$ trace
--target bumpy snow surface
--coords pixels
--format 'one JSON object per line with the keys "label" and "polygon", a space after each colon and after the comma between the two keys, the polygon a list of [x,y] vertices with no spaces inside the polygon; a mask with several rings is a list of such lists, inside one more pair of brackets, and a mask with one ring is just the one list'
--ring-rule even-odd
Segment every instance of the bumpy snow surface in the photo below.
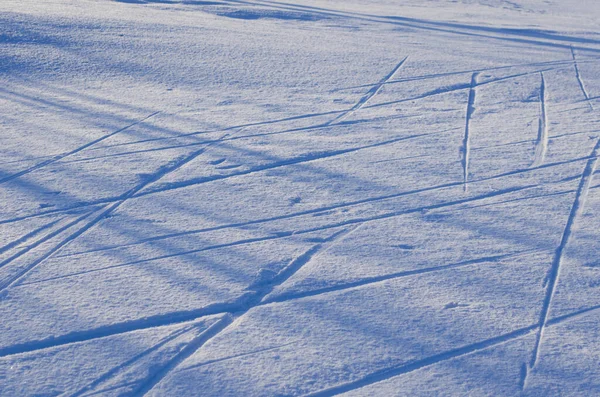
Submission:
{"label": "bumpy snow surface", "polygon": [[295,2],[259,0],[0,0],[0,396],[334,396],[600,396],[600,2],[595,0],[302,0]]}

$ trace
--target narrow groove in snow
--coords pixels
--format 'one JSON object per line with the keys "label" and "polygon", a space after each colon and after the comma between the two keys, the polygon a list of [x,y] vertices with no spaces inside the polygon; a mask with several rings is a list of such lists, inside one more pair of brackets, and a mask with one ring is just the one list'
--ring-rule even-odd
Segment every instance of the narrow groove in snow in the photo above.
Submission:
{"label": "narrow groove in snow", "polygon": [[465,128],[463,141],[461,149],[462,156],[463,176],[463,186],[465,193],[468,189],[468,182],[470,161],[471,141],[470,133],[471,135],[470,126],[472,117],[475,110],[476,90],[477,80],[479,73],[473,73],[471,80],[466,112]]}
{"label": "narrow groove in snow", "polygon": [[540,72],[541,79],[540,92],[540,113],[538,127],[538,136],[537,136],[535,153],[532,167],[536,167],[540,165],[544,162],[548,147],[549,134],[548,129],[547,102],[547,93],[545,80],[543,72]]}
{"label": "narrow groove in snow", "polygon": [[8,176],[0,178],[0,184],[7,182],[54,163],[79,152],[80,152],[122,132],[151,118],[160,113],[157,111],[145,117],[126,126],[83,145],[75,149],[68,152],[57,155],[51,158],[26,169]]}
{"label": "narrow groove in snow", "polygon": [[577,80],[580,88],[585,98],[585,99],[589,106],[592,111],[594,110],[594,107],[591,101],[590,102],[590,97],[585,87],[583,80],[582,80],[574,48],[571,45],[571,48],[570,48],[574,67]]}
{"label": "narrow groove in snow", "polygon": [[385,83],[389,81],[398,71],[404,64],[408,58],[408,56],[403,59],[393,68],[391,72],[387,75],[369,90],[354,106],[326,123],[324,125],[330,125],[341,121],[364,106],[381,90]]}
{"label": "narrow groove in snow", "polygon": [[537,327],[536,340],[532,352],[531,359],[523,375],[524,377],[521,383],[524,389],[526,388],[529,375],[538,362],[545,329],[548,323],[548,317],[556,287],[559,281],[564,254],[571,236],[575,229],[577,220],[581,215],[584,210],[586,199],[598,164],[600,153],[600,138],[598,138],[595,146],[582,174],[577,192],[568,218],[562,236],[560,243],[556,250],[553,262],[546,279],[546,291],[542,305],[539,322]]}

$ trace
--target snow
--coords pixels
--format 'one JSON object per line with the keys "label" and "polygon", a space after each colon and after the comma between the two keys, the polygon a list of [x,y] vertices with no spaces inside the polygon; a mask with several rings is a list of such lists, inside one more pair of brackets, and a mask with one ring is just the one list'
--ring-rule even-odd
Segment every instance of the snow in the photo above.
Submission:
{"label": "snow", "polygon": [[199,395],[498,396],[600,396],[600,119],[600,3],[592,1],[414,0],[303,0],[295,2],[256,0],[2,0],[0,8],[0,396],[154,396]]}

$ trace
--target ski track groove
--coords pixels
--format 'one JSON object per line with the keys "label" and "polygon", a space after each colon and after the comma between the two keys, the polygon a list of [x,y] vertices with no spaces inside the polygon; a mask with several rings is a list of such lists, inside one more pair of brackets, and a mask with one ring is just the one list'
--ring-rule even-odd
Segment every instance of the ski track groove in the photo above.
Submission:
{"label": "ski track groove", "polygon": [[[99,200],[92,202],[78,203],[68,207],[56,208],[51,210],[38,212],[37,213],[19,216],[18,217],[0,220],[0,225],[13,223],[31,219],[65,213],[70,214],[77,214],[79,210],[87,209],[86,208],[104,204],[109,204],[119,200],[120,196],[118,197],[111,197]],[[94,211],[99,208],[96,208],[91,210]]]}
{"label": "ski track groove", "polygon": [[[34,237],[41,232],[46,229],[50,228],[62,220],[60,219],[49,222],[22,236],[0,248],[0,254],[10,250],[24,243]],[[0,268],[3,266],[0,262]]]}
{"label": "ski track groove", "polygon": [[[279,119],[250,123],[213,130],[183,134],[174,137],[160,138],[154,138],[119,144],[112,145],[106,147],[111,147],[131,145],[161,140],[168,140],[186,138],[202,134],[224,132],[236,129],[274,124],[278,124],[283,122],[324,116],[329,115],[337,115],[332,119],[324,123],[320,123],[307,128],[316,128],[329,126],[340,121],[345,118],[350,114],[360,109],[374,96],[378,93],[386,82],[390,80],[403,65],[408,58],[407,56],[387,75],[378,83],[373,86],[352,108],[345,110],[338,110],[325,112],[311,113],[288,117]],[[293,132],[299,129],[293,129],[285,132]],[[243,138],[256,136],[250,135]]]}
{"label": "ski track groove", "polygon": [[86,149],[109,138],[134,126],[143,122],[160,113],[158,111],[128,125],[94,140],[68,152],[60,154],[26,169],[0,179],[0,184],[7,182],[47,166]]}
{"label": "ski track groove", "polygon": [[205,316],[232,313],[245,313],[251,308],[258,305],[263,297],[278,285],[273,284],[274,281],[281,283],[293,275],[292,268],[296,271],[313,258],[322,248],[326,247],[338,237],[349,233],[349,227],[336,232],[315,245],[292,261],[269,282],[263,285],[258,284],[259,290],[242,295],[233,302],[215,303],[199,309],[175,312],[112,324],[85,331],[77,331],[57,337],[51,337],[41,340],[22,343],[11,346],[0,348],[0,358],[11,355],[27,353],[35,351],[79,342],[83,342],[118,334],[195,320]]}
{"label": "ski track groove", "polygon": [[[478,342],[450,350],[408,363],[393,367],[386,368],[369,374],[359,379],[345,383],[336,385],[319,391],[307,394],[304,396],[317,397],[326,397],[333,396],[355,390],[405,374],[413,372],[417,370],[482,351],[497,346],[514,341],[533,334],[538,324],[532,324],[507,333]],[[592,307],[558,317],[548,321],[548,326],[552,326],[590,313],[600,309],[600,305]]]}
{"label": "ski track groove", "polygon": [[180,336],[185,334],[195,328],[197,327],[193,325],[175,331],[161,339],[159,342],[146,349],[128,360],[114,367],[100,376],[89,384],[69,395],[71,397],[77,397],[92,391],[105,382],[111,379],[116,375],[144,357],[159,349],[163,346],[171,341],[176,339]]}
{"label": "ski track groove", "polygon": [[[179,160],[174,161],[170,164],[164,165],[149,177],[121,196],[120,200],[104,207],[100,210],[100,214],[61,241],[35,261],[21,270],[12,278],[0,284],[0,293],[6,289],[19,284],[28,274],[31,271],[65,246],[71,243],[80,236],[92,228],[109,215],[116,210],[129,199],[149,185],[156,182],[170,173],[179,169],[206,151],[209,145],[195,151]],[[79,218],[74,224],[90,215],[86,214]]]}
{"label": "ski track groove", "polygon": [[[583,172],[574,202],[548,277],[548,284],[539,323],[518,329],[508,333],[441,353],[400,366],[376,371],[361,379],[309,394],[313,396],[327,396],[357,389],[403,374],[500,345],[538,332],[529,369],[534,368],[538,358],[545,328],[564,320],[596,310],[598,306],[552,319],[548,318],[555,288],[559,281],[562,257],[577,221],[583,210],[597,164],[600,147],[599,140]],[[366,222],[414,212],[410,211],[361,221],[354,220],[298,233],[303,233],[358,224],[335,233],[296,258],[245,302],[231,306],[228,311],[215,312],[225,315],[199,334],[161,368],[144,382],[132,395],[142,396],[148,393],[183,362],[209,341],[253,308],[269,303],[287,301],[265,299],[274,288],[284,283],[333,242],[354,231]],[[168,167],[163,173],[162,168],[147,181],[125,193],[123,197],[101,209],[101,214],[54,247],[47,253],[30,265],[8,284],[0,284],[0,291],[16,285],[32,269],[94,226],[129,199],[167,190],[258,172],[278,167],[303,163],[398,141],[394,140],[363,147],[326,153],[321,157],[291,159],[268,168],[256,168],[244,172],[211,179],[200,178],[187,185],[165,185],[164,189],[143,191],[149,186],[193,160],[197,155],[172,169]],[[499,259],[513,254],[506,254],[432,268],[401,272],[390,275],[362,280],[350,284],[323,289],[315,293],[310,292],[290,297],[296,299],[319,294],[338,291],[405,276],[452,268]],[[542,80],[540,96],[541,103],[540,128],[538,132],[538,145],[533,165],[537,170],[544,161],[548,144],[546,105],[546,92],[543,72],[539,72]],[[17,173],[0,179],[0,184],[4,183],[39,169],[92,146],[159,113],[155,112],[146,118],[66,153],[56,156]],[[469,124],[474,111],[476,80],[478,73],[473,73],[470,89],[463,146],[463,182],[465,191],[467,190],[470,149],[470,132]],[[158,343],[102,376],[84,389],[73,395],[79,395],[108,379],[120,370],[195,327],[192,326],[169,335]],[[406,60],[406,56],[391,73],[378,83],[352,107],[324,125],[329,125],[342,120],[366,105],[394,75]],[[35,230],[1,248],[0,253],[9,250],[63,220],[56,220]],[[594,109],[580,75],[573,47],[571,51],[578,82],[589,106]],[[0,357],[58,346],[54,344],[43,347],[36,347],[32,350],[9,350],[0,348]],[[98,210],[94,210],[78,218],[63,228],[61,232],[82,221]],[[83,341],[116,334],[112,333],[95,337],[92,329],[91,333],[80,333]],[[505,193],[495,192],[490,196],[485,195],[457,201],[461,203],[496,196]],[[58,234],[53,232],[36,241],[35,246],[28,247],[27,251]],[[458,203],[456,202],[427,206],[417,210],[440,208]],[[144,329],[163,325],[155,325],[150,321],[143,324]],[[508,193],[537,186],[507,189]],[[16,258],[11,257],[9,261],[0,263],[0,268]],[[173,324],[174,317],[169,317],[166,324]],[[527,370],[523,384],[525,389],[527,380]],[[467,88],[456,87],[446,92]],[[131,332],[131,328],[116,333]],[[207,146],[196,152],[204,153]],[[66,341],[60,345],[78,342]],[[49,340],[54,343],[61,337]],[[422,134],[398,140],[426,135]],[[249,240],[265,241],[261,238]],[[273,236],[281,239],[286,236]]]}
{"label": "ski track groove", "polygon": [[[9,264],[20,257],[26,254],[35,248],[59,234],[63,232],[79,222],[91,214],[92,213],[87,213],[82,216],[75,219],[76,220],[67,221],[66,218],[52,223],[66,223],[55,230],[41,237],[37,240],[11,256],[0,263],[0,269]],[[0,282],[0,292],[2,289],[2,285]]]}
{"label": "ski track groove", "polygon": [[514,331],[471,344],[447,351],[405,364],[396,367],[386,368],[369,374],[359,379],[327,388],[316,392],[306,394],[305,397],[317,397],[334,396],[361,388],[427,367],[481,351],[496,346],[521,338],[528,335],[535,329],[535,324],[530,326],[518,329]]}
{"label": "ski track groove", "polygon": [[[125,195],[105,198],[62,208],[54,209],[37,213],[4,220],[0,220],[0,224],[6,224],[34,218],[72,211],[96,205],[109,204],[121,200]],[[294,165],[310,161],[318,160],[320,159],[310,155],[307,155],[264,165],[265,168],[255,168],[239,173],[235,173],[216,176],[213,180],[211,177],[197,178],[199,182],[193,183],[192,184],[204,183],[247,174],[289,165]],[[439,132],[433,132],[401,137],[360,147],[322,153],[325,158],[365,149],[394,143],[410,139],[416,139],[425,136],[434,135]],[[228,140],[224,138],[201,142],[200,144],[194,143],[189,146],[203,145],[208,146]],[[138,195],[133,196],[138,197],[159,192],[161,190],[155,190]],[[320,127],[305,127],[301,129],[312,128],[327,128],[321,125]],[[274,134],[268,133],[264,135]]]}
{"label": "ski track groove", "polygon": [[469,203],[529,189],[535,189],[540,185],[528,185],[520,187],[504,189],[481,195],[453,201],[408,209],[403,211],[391,212],[370,216],[350,219],[331,224],[300,230],[280,232],[275,235],[250,239],[244,239],[236,242],[220,244],[171,254],[167,254],[156,257],[138,260],[74,273],[31,282],[19,284],[19,286],[24,286],[62,279],[124,267],[165,259],[223,248],[265,241],[281,239],[299,235],[322,231],[341,227],[364,224],[430,210],[449,207],[462,204]]}
{"label": "ski track groove", "polygon": [[470,159],[471,144],[470,131],[470,126],[472,117],[475,110],[476,90],[478,75],[478,73],[473,73],[471,80],[469,93],[466,110],[464,135],[463,142],[461,149],[462,156],[463,176],[463,188],[466,193],[468,189],[468,182]]}
{"label": "ski track groove", "polygon": [[284,303],[289,301],[331,293],[355,289],[361,287],[380,283],[391,280],[394,280],[406,277],[465,267],[478,264],[497,262],[501,260],[534,252],[536,251],[532,250],[484,257],[450,264],[432,267],[408,270],[384,275],[364,278],[359,280],[308,291],[284,293],[275,296],[264,300],[263,304],[280,303]]}
{"label": "ski track groove", "polygon": [[582,215],[591,183],[598,164],[600,153],[600,138],[597,138],[597,142],[581,176],[580,183],[564,229],[560,243],[556,250],[552,264],[546,279],[546,291],[540,312],[540,317],[536,333],[536,340],[533,348],[530,362],[524,367],[523,376],[521,381],[522,389],[526,390],[529,375],[533,370],[538,362],[545,329],[548,323],[548,318],[555,290],[560,278],[563,256],[569,242],[570,238],[574,231],[578,219]]}
{"label": "ski track groove", "polygon": [[[24,220],[51,215],[59,213],[70,212],[96,205],[107,204],[112,203],[121,199],[123,195],[116,197],[112,197],[96,200],[92,202],[82,203],[69,207],[60,208],[34,214],[22,216],[10,219],[0,220],[0,224],[5,224],[17,222]],[[482,179],[470,181],[470,184],[477,182],[491,180],[520,173],[528,172],[549,167],[557,166],[588,159],[590,157],[583,157],[569,160],[540,165],[539,167],[532,167],[495,175],[496,176],[487,177]],[[456,183],[452,183],[445,185],[439,185],[439,188],[442,188],[456,185]],[[428,133],[427,135],[433,135],[437,133]],[[232,176],[238,176],[234,174],[228,174]],[[152,194],[154,193],[146,193],[143,195]],[[458,184],[462,185],[463,181]]]}
{"label": "ski track groove", "polygon": [[226,328],[233,322],[233,317],[227,313],[224,317],[218,320],[190,342],[188,343],[156,373],[151,376],[135,390],[129,393],[121,394],[121,396],[144,396],[158,384],[162,380],[183,362],[210,340]]}
{"label": "ski track groove", "polygon": [[395,116],[393,117],[382,117],[378,118],[357,120],[349,122],[340,122],[333,124],[329,124],[325,123],[303,127],[299,127],[278,131],[258,133],[238,136],[234,136],[220,140],[206,140],[182,144],[129,151],[103,155],[73,160],[64,163],[72,163],[94,161],[101,159],[120,157],[125,156],[144,153],[158,152],[166,150],[198,146],[219,142],[228,142],[253,138],[277,135],[305,131],[309,131],[329,128],[337,126],[343,126],[351,124],[368,123],[397,118],[405,118],[409,116]]}
{"label": "ski track groove", "polygon": [[[540,62],[521,64],[517,64],[487,68],[473,69],[458,71],[433,74],[413,76],[389,81],[383,85],[389,85],[415,81],[422,81],[430,79],[468,74],[487,72],[506,69],[510,69],[530,67],[539,67],[552,65],[555,66],[564,66],[572,64],[572,59],[566,60],[557,60],[544,62]],[[336,92],[361,88],[369,88],[379,83],[371,83],[358,86],[353,86],[332,90],[332,92]],[[523,72],[526,73],[537,73],[540,71],[533,71],[531,72]],[[591,60],[583,62],[593,62]]]}
{"label": "ski track groove", "polygon": [[53,336],[38,340],[25,342],[3,347],[0,348],[0,358],[45,350],[76,343],[87,342],[94,340],[141,330],[149,329],[191,321],[214,315],[221,315],[242,310],[246,305],[248,298],[248,293],[231,302],[211,304],[199,309],[173,312],[145,317],[139,319],[120,322],[98,327],[90,330],[76,331],[58,336]]}
{"label": "ski track groove", "polygon": [[571,54],[577,80],[580,88],[591,110],[593,111],[595,110],[593,105],[591,101],[590,102],[590,97],[586,89],[579,70],[578,61],[577,61],[574,49],[572,45],[570,49],[571,50]]}
{"label": "ski track groove", "polygon": [[366,105],[373,97],[377,95],[384,85],[387,82],[397,73],[407,60],[409,56],[406,56],[395,66],[389,74],[385,76],[375,85],[362,97],[359,100],[353,107],[345,111],[333,119],[324,124],[330,125],[341,121],[360,109]]}
{"label": "ski track groove", "polygon": [[534,159],[531,167],[536,167],[540,165],[544,162],[548,147],[549,136],[548,127],[547,104],[547,93],[545,80],[543,72],[540,72],[541,81],[540,90],[540,111],[538,133],[536,144]]}
{"label": "ski track groove", "polygon": [[[69,235],[67,238],[61,241],[28,265],[23,267],[12,276],[0,283],[0,292],[1,292],[16,285],[24,278],[35,268],[42,263],[53,254],[58,251],[72,240],[88,229],[86,224],[82,228]],[[27,252],[36,246],[44,242],[69,229],[86,218],[91,215],[91,213],[87,213],[64,226],[52,233],[43,237],[38,243],[27,248],[9,259],[9,262],[1,264],[3,266],[13,260]],[[105,212],[104,210],[95,220],[101,218]]]}
{"label": "ski track groove", "polygon": [[[155,138],[106,146],[106,148],[121,146],[132,145],[154,141],[174,140],[181,139],[203,134],[211,133],[224,132],[241,128],[265,125],[276,124],[287,121],[324,116],[334,114],[342,114],[350,110],[341,110],[318,113],[314,113],[267,121],[239,125],[207,131],[189,133],[167,138]],[[390,105],[427,98],[433,96],[449,93],[469,88],[469,84],[457,84],[445,88],[432,90],[424,94],[413,97],[367,106],[364,103],[360,108],[371,108]],[[274,135],[293,132],[304,131],[335,126],[345,124],[341,122],[334,123],[335,118],[327,122],[304,127],[293,128],[275,132],[251,134],[239,137],[232,137],[224,140],[236,140],[264,136]],[[541,73],[539,69],[535,71],[526,72],[495,78],[478,83],[478,86],[486,85],[533,74]],[[116,156],[132,154],[148,151],[155,151],[187,146],[191,146],[209,143],[212,141],[208,140],[175,146],[175,145],[165,147],[120,153],[106,156]],[[90,158],[74,161],[83,161],[92,160],[105,157],[98,157]],[[550,68],[541,70],[545,72],[558,69],[560,68]],[[570,64],[573,61],[564,61]]]}
{"label": "ski track groove", "polygon": [[[417,139],[429,135],[433,135],[436,133],[425,133],[403,137],[392,140],[381,142],[360,147],[327,152],[316,155],[312,154],[304,155],[254,167],[243,171],[229,174],[194,178],[185,181],[169,183],[163,185],[159,185],[156,189],[150,189],[135,195],[134,197],[142,197],[147,195],[180,189],[235,177],[241,176],[292,165],[296,165],[338,156],[357,151],[385,145],[411,139]],[[501,174],[494,177],[485,178],[479,180],[482,181],[523,172],[527,170],[517,170]],[[538,166],[529,169],[532,170],[543,168],[543,163]],[[464,185],[464,180],[459,184]],[[553,163],[551,165],[561,164],[559,163]],[[577,159],[569,161],[577,161]],[[453,185],[454,183],[448,184]]]}
{"label": "ski track groove", "polygon": [[277,119],[243,124],[204,131],[199,131],[177,135],[178,136],[152,138],[131,142],[107,145],[103,148],[111,148],[115,147],[135,145],[143,143],[158,141],[174,140],[212,133],[222,133],[233,130],[252,127],[258,127],[267,125],[278,124],[285,122],[312,118],[338,114],[344,112],[344,110],[335,110],[337,111],[332,111],[317,113],[311,113]]}
{"label": "ski track groove", "polygon": [[[49,215],[88,207],[94,205],[110,203],[119,200],[121,196],[118,197],[106,198],[93,201],[94,202],[84,203],[69,207],[51,210],[35,214],[27,215],[10,219],[0,220],[0,224],[4,224],[16,222],[37,217]],[[240,139],[248,137],[277,134],[296,131],[332,127],[330,126],[325,126],[322,124],[319,125],[300,128],[277,132],[250,135],[242,137],[235,137],[230,139]],[[189,146],[204,144],[208,145],[219,142],[219,140],[209,140],[191,144]],[[469,88],[469,86],[463,84],[452,90],[460,90]],[[499,79],[479,83],[478,86],[498,81]],[[449,91],[438,92],[437,90],[432,92],[430,95],[435,95],[448,92]],[[537,71],[520,74],[518,76],[526,75],[541,72]],[[507,79],[516,77],[516,75],[500,78],[501,79]],[[406,100],[412,100],[421,98],[422,96],[408,99]],[[228,128],[228,129],[239,128],[239,126]],[[333,114],[337,112],[329,112]],[[156,149],[161,151],[161,148]],[[221,139],[224,141],[228,139]],[[399,102],[405,101],[404,99]]]}
{"label": "ski track groove", "polygon": [[[367,106],[364,108],[373,108],[387,106],[412,101],[429,98],[434,96],[446,94],[467,89],[471,89],[471,84],[467,83],[459,83],[439,88],[423,93],[423,94],[408,98],[380,103]],[[560,68],[548,68],[550,69],[538,70],[530,72],[526,72],[505,76],[499,77],[476,83],[473,87],[478,87],[496,83],[521,77],[548,71],[559,69]],[[475,72],[474,74],[479,74],[479,72]]]}
{"label": "ski track groove", "polygon": [[[248,304],[249,296],[242,296],[234,302],[213,304],[203,308],[189,311],[168,313],[122,323],[116,323],[91,330],[74,332],[69,334],[37,341],[32,341],[6,347],[0,349],[0,358],[30,353],[72,344],[79,343],[140,330],[172,325],[191,321],[210,316],[228,314],[244,311]],[[586,315],[600,309],[600,305],[597,305],[558,317],[548,321],[548,326],[560,323],[569,319]],[[255,305],[255,307],[281,303],[287,301],[274,301],[273,303],[263,302]],[[531,329],[535,329],[536,325],[531,325]],[[292,297],[289,301],[296,299]],[[330,292],[322,292],[325,294]]]}
{"label": "ski track groove", "polygon": [[173,370],[193,354],[212,338],[217,335],[231,324],[233,320],[232,315],[226,314],[225,316],[209,326],[208,328],[190,342],[186,344],[183,348],[160,369],[156,373],[152,375],[135,390],[129,393],[122,394],[123,397],[128,396],[144,396],[152,389]]}
{"label": "ski track groove", "polygon": [[321,152],[316,154],[312,153],[305,154],[283,160],[256,166],[245,170],[227,174],[193,178],[184,181],[167,183],[158,186],[154,189],[148,189],[147,191],[136,194],[134,197],[142,197],[146,195],[175,190],[191,186],[195,186],[207,183],[246,175],[293,165],[298,165],[344,155],[362,150],[375,148],[408,140],[417,139],[430,134],[417,134],[393,139],[353,148]]}
{"label": "ski track groove", "polygon": [[264,348],[244,353],[228,356],[222,358],[209,360],[204,362],[183,368],[180,369],[180,371],[186,371],[196,369],[205,366],[238,358],[245,357],[265,352],[277,350],[291,345],[297,344],[299,341],[297,340],[295,341],[267,348]]}
{"label": "ski track groove", "polygon": [[[363,199],[307,210],[289,214],[249,221],[216,226],[182,232],[173,233],[152,237],[135,242],[116,246],[111,246],[57,256],[58,257],[65,257],[95,252],[117,249],[165,239],[196,234],[214,231],[248,226],[266,223],[274,221],[289,219],[306,215],[318,215],[326,212],[368,203],[383,201],[411,195],[423,193],[455,187],[464,185],[462,181],[460,182],[454,182],[391,194]],[[470,184],[479,183],[528,172],[535,170],[531,168],[527,168],[470,181]],[[553,163],[549,163],[534,169],[543,169],[566,164],[574,162],[587,160],[591,157],[585,157]],[[523,188],[531,188],[538,185],[523,186]],[[511,189],[521,189],[519,186]],[[419,208],[421,211],[424,207]]]}
{"label": "ski track groove", "polygon": [[127,395],[134,396],[144,396],[186,359],[192,355],[206,343],[214,337],[234,323],[234,319],[238,320],[248,312],[262,303],[262,300],[276,287],[282,284],[318,255],[322,250],[327,248],[340,237],[348,234],[357,228],[347,228],[336,232],[331,235],[322,242],[314,245],[308,250],[293,260],[270,280],[262,284],[257,284],[255,294],[248,302],[247,306],[240,312],[229,314],[217,323],[218,327],[209,333],[210,329],[184,347],[180,353],[175,357],[153,377],[135,392]]}

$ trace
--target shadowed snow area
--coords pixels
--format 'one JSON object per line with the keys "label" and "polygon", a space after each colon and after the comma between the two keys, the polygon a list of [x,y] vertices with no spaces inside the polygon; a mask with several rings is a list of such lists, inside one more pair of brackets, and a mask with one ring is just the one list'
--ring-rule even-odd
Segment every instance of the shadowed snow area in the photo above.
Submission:
{"label": "shadowed snow area", "polygon": [[1,0],[0,11],[0,396],[433,396],[600,396],[600,1],[413,0],[281,0]]}

